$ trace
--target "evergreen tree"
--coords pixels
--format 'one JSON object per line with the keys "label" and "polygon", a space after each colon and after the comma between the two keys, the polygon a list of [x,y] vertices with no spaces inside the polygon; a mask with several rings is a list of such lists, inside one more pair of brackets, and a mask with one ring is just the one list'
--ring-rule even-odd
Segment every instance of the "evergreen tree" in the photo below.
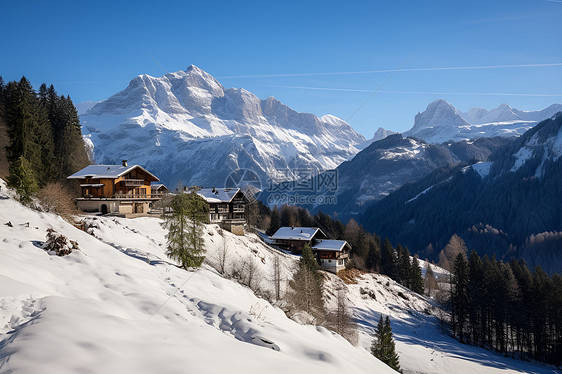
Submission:
{"label": "evergreen tree", "polygon": [[424,282],[420,265],[417,256],[414,256],[411,262],[410,269],[409,268],[410,288],[411,290],[419,294],[423,294],[424,290]]}
{"label": "evergreen tree", "polygon": [[4,95],[4,118],[8,132],[10,143],[6,150],[8,159],[10,163],[16,162],[22,155],[29,162],[39,183],[44,184],[51,178],[54,161],[54,153],[51,129],[47,111],[35,94],[28,80],[24,77],[18,82],[10,82],[6,88]]}
{"label": "evergreen tree", "polygon": [[164,214],[165,224],[168,230],[167,239],[167,255],[171,258],[179,262],[182,267],[186,269],[189,267],[200,267],[203,261],[205,252],[202,225],[207,220],[208,212],[208,206],[204,200],[195,192],[189,193],[181,193],[172,197],[168,206],[164,208]]}
{"label": "evergreen tree", "polygon": [[384,321],[382,315],[381,315],[376,329],[374,338],[371,345],[371,353],[384,363],[393,369],[400,372],[399,357],[395,350],[395,343],[392,334],[389,317],[387,316]]}
{"label": "evergreen tree", "polygon": [[398,277],[397,281],[401,284],[408,288],[411,288],[410,279],[410,253],[407,247],[403,247],[399,243],[396,249],[397,259],[397,277]]}
{"label": "evergreen tree", "polygon": [[393,247],[388,238],[385,239],[382,245],[381,252],[381,273],[387,275],[393,279],[396,279],[397,275],[397,262]]}
{"label": "evergreen tree", "polygon": [[11,164],[9,169],[8,186],[16,189],[21,201],[24,202],[29,202],[33,194],[37,192],[38,188],[36,179],[33,172],[31,165],[22,155],[19,159]]}
{"label": "evergreen tree", "polygon": [[267,234],[271,236],[272,235],[281,227],[281,223],[279,211],[276,205],[274,207],[271,212],[270,226],[269,227]]}
{"label": "evergreen tree", "polygon": [[468,286],[469,284],[469,270],[467,261],[463,253],[459,253],[456,258],[454,264],[454,284],[452,297],[453,311],[452,315],[453,323],[453,334],[456,334],[458,326],[458,330],[461,343],[465,340],[463,335],[468,315],[470,299]]}
{"label": "evergreen tree", "polygon": [[366,265],[369,270],[374,271],[378,271],[380,266],[381,256],[381,251],[379,246],[375,240],[370,240],[368,245],[369,249],[368,252],[367,263]]}

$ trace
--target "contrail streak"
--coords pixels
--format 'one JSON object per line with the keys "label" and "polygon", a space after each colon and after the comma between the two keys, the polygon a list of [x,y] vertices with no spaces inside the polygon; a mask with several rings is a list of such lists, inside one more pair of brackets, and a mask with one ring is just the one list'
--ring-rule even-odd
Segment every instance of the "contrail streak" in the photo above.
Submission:
{"label": "contrail streak", "polygon": [[[216,79],[252,78],[264,78],[287,77],[316,76],[345,75],[382,73],[395,72],[395,69],[384,69],[382,70],[350,71],[344,72],[332,72],[310,73],[298,73],[276,74],[246,75],[220,76]],[[562,66],[562,62],[555,63],[529,64],[499,65],[469,66],[445,67],[436,67],[414,68],[410,68],[400,69],[401,72],[422,71],[433,71],[456,70],[467,70],[490,69],[515,68],[540,67],[549,67]]]}
{"label": "contrail streak", "polygon": [[374,91],[372,91],[371,95],[349,116],[346,120],[346,122],[349,122],[352,117],[374,96],[384,88],[384,87],[394,76],[397,72],[401,70],[403,66],[407,63],[411,56],[409,56],[398,68],[394,70],[390,76]]}
{"label": "contrail streak", "polygon": [[378,92],[382,93],[403,94],[434,95],[468,95],[501,96],[518,96],[541,97],[562,97],[562,93],[560,94],[525,93],[513,93],[475,92],[450,92],[428,91],[408,91],[386,90],[381,90],[377,91],[365,89],[338,88],[322,87],[295,86],[277,85],[255,85],[261,87],[272,87],[294,89],[319,90],[330,91],[357,92],[366,92],[373,93]]}

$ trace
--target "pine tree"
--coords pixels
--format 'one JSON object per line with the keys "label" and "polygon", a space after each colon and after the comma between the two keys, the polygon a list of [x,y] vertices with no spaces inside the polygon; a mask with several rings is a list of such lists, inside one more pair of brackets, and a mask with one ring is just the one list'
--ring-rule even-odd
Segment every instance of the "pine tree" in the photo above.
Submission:
{"label": "pine tree", "polygon": [[33,172],[31,165],[22,155],[17,161],[13,162],[10,166],[9,170],[8,185],[10,187],[15,188],[22,202],[29,202],[33,194],[37,192],[38,188],[36,179]]}
{"label": "pine tree", "polygon": [[380,266],[381,258],[381,251],[375,240],[370,240],[369,243],[368,248],[369,248],[368,252],[367,263],[366,265],[369,270],[374,271],[378,271]]}
{"label": "pine tree", "polygon": [[270,225],[268,229],[267,234],[271,236],[272,235],[281,227],[281,223],[279,211],[276,205],[274,207],[271,212],[271,214]]}
{"label": "pine tree", "polygon": [[387,275],[393,279],[396,279],[397,275],[397,260],[391,243],[389,239],[386,237],[382,245],[381,252],[381,273]]}
{"label": "pine tree", "polygon": [[383,316],[381,315],[376,329],[374,338],[371,345],[371,353],[388,366],[397,371],[401,372],[399,361],[399,357],[395,350],[395,345],[390,324],[390,320],[388,316],[383,321]]}
{"label": "pine tree", "polygon": [[167,255],[171,258],[178,261],[183,268],[194,267],[200,267],[203,261],[205,253],[202,224],[207,219],[208,211],[208,207],[205,201],[195,192],[186,193],[182,193],[175,195],[165,209],[164,217],[166,226],[168,228],[167,241]]}
{"label": "pine tree", "polygon": [[465,340],[463,335],[470,304],[469,283],[469,270],[468,263],[463,253],[459,253],[454,263],[454,282],[452,303],[453,305],[453,312],[452,316],[453,322],[453,334],[456,334],[456,328],[457,326],[461,343]]}
{"label": "pine tree", "polygon": [[422,272],[420,266],[417,256],[414,256],[411,262],[409,272],[410,282],[410,289],[414,292],[419,294],[423,294],[424,290],[424,281],[422,276]]}

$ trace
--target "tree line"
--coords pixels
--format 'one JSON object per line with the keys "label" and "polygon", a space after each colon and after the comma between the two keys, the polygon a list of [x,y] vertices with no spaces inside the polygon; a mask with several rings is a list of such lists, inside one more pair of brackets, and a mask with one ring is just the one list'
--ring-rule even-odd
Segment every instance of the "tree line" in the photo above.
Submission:
{"label": "tree line", "polygon": [[557,365],[562,363],[562,300],[562,278],[558,273],[550,277],[538,266],[531,272],[523,260],[512,260],[506,263],[487,256],[481,257],[473,251],[467,259],[465,253],[459,253],[454,262],[451,292],[451,323],[452,334],[462,342],[491,349],[506,355],[527,359],[533,359]]}
{"label": "tree line", "polygon": [[65,182],[67,176],[88,165],[89,161],[82,137],[78,114],[70,97],[57,94],[53,85],[42,84],[36,93],[28,79],[23,77],[18,81],[12,81],[5,84],[0,76],[0,116],[7,132],[8,138],[8,143],[5,150],[9,169],[8,184],[16,189],[23,200],[27,200],[40,188],[50,182],[59,181]]}

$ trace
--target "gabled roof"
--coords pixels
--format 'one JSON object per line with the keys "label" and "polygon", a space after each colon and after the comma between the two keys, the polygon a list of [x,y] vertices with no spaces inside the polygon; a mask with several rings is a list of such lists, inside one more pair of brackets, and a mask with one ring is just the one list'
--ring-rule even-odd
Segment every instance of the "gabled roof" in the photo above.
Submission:
{"label": "gabled roof", "polygon": [[241,191],[239,188],[204,188],[197,191],[197,194],[207,201],[209,203],[227,203],[231,202],[234,197]]}
{"label": "gabled roof", "polygon": [[313,227],[280,227],[277,231],[271,238],[277,240],[281,239],[290,240],[300,240],[307,241],[313,239],[319,232],[323,237],[327,237],[319,228]]}
{"label": "gabled roof", "polygon": [[351,248],[347,241],[343,240],[332,240],[324,239],[315,244],[312,248],[313,250],[332,251],[339,252],[343,251],[346,246],[350,248]]}
{"label": "gabled roof", "polygon": [[139,168],[157,181],[160,181],[157,177],[142,167],[138,165],[125,166],[121,165],[89,165],[81,170],[66,178],[69,179],[97,178],[104,178],[115,179],[120,177],[126,174],[134,169]]}
{"label": "gabled roof", "polygon": [[151,185],[151,189],[157,190],[163,187],[167,190],[169,189],[163,184],[159,183],[152,183]]}

